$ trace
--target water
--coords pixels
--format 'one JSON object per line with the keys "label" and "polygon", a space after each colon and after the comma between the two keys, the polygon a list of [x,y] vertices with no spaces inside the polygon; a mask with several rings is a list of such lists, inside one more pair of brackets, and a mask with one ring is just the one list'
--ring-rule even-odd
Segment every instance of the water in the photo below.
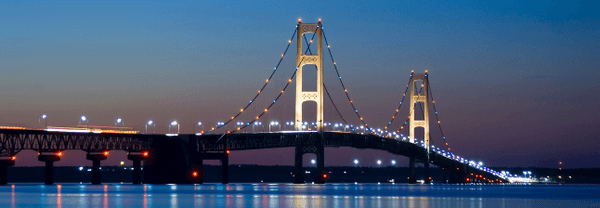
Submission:
{"label": "water", "polygon": [[133,185],[117,184],[95,185],[66,184],[49,186],[34,184],[18,184],[0,187],[0,207],[162,207],[369,207],[512,207],[600,207],[600,186],[590,185],[448,185],[352,184],[303,185],[283,184],[231,184],[227,185],[215,184],[193,185]]}

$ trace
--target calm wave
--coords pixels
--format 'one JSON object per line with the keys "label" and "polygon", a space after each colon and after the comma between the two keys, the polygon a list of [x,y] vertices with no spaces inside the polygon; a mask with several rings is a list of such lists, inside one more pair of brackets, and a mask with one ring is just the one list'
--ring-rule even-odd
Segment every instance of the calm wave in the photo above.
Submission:
{"label": "calm wave", "polygon": [[34,184],[16,184],[0,187],[0,207],[194,207],[600,207],[600,186],[590,185],[421,185],[391,184],[336,184],[318,185],[308,184],[304,185],[284,184],[231,184],[227,185],[215,184],[193,185],[135,185],[117,184],[95,185],[66,184],[49,186]]}

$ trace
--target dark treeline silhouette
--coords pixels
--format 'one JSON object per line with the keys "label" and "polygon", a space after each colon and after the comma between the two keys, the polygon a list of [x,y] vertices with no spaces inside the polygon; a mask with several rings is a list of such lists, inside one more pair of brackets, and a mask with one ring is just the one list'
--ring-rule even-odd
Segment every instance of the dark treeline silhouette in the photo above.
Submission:
{"label": "dark treeline silhouette", "polygon": [[[379,182],[384,183],[408,183],[408,167],[327,167],[326,169],[329,173],[329,183],[375,183]],[[271,166],[249,165],[230,165],[229,170],[230,183],[260,183],[261,181],[265,183],[293,183],[294,166]],[[507,170],[514,174],[522,175],[522,171],[531,171],[534,177],[550,177],[555,181],[559,175],[563,178],[558,181],[565,183],[573,183],[596,184],[600,183],[600,168],[564,169],[560,172],[558,169],[544,168],[493,168],[496,170]],[[57,183],[90,183],[92,178],[92,173],[87,170],[92,167],[80,167],[59,166],[54,169],[54,178]],[[44,167],[35,167],[12,167],[8,168],[8,183],[44,183]],[[103,166],[101,172],[102,183],[131,183],[132,179],[132,171],[130,166]],[[221,167],[213,165],[204,165],[204,183],[221,183]],[[442,168],[431,167],[431,175],[434,183],[442,183]],[[315,175],[316,168],[312,167],[304,167],[306,182],[308,183],[312,182]],[[416,176],[418,180],[422,179],[423,168],[416,167]]]}

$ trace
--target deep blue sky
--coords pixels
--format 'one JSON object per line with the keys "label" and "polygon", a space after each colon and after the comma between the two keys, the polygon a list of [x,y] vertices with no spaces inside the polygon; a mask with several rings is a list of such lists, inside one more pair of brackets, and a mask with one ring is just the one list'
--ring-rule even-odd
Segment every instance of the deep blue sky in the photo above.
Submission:
{"label": "deep blue sky", "polygon": [[[233,115],[251,99],[273,69],[293,32],[298,18],[314,23],[321,17],[334,56],[354,103],[370,126],[382,127],[389,121],[405,88],[411,69],[419,73],[427,69],[445,134],[454,152],[492,166],[523,166],[556,167],[559,160],[565,163],[564,167],[600,167],[600,113],[600,83],[600,16],[597,11],[600,5],[595,1],[450,1],[376,1],[306,1],[302,3],[278,1],[138,2],[103,1],[98,3],[80,2],[18,2],[1,2],[0,12],[0,125],[37,127],[39,115],[46,112],[51,126],[75,126],[80,115],[86,115],[94,125],[112,125],[117,117],[124,118],[125,124],[141,130],[148,119],[156,121],[158,132],[166,132],[168,123],[174,119],[181,123],[182,132],[189,133],[194,122],[203,121],[205,129]],[[342,149],[326,149],[326,165],[349,165],[352,159],[359,158],[366,165],[373,165],[376,159],[389,160],[396,157],[404,166],[406,160],[380,151]],[[253,117],[271,101],[294,71],[295,44],[290,50],[271,84],[242,121]],[[235,152],[231,164],[293,164],[293,156],[285,149]],[[330,61],[325,61],[325,83],[347,121],[360,124],[345,99]],[[294,86],[263,120],[292,121]],[[85,153],[70,150],[58,165],[92,164],[77,158]],[[19,153],[17,165],[39,165],[32,150]],[[327,101],[325,120],[332,122],[341,122]],[[111,165],[125,159],[124,153],[115,152],[105,164]],[[442,144],[437,126],[431,126],[435,144]],[[404,105],[400,115],[402,122],[408,113]],[[314,115],[306,115],[305,119],[314,119]]]}

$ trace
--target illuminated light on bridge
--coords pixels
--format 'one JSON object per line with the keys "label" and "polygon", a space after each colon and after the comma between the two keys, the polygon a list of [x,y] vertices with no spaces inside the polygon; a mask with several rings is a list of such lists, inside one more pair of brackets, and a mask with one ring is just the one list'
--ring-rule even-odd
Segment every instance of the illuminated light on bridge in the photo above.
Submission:
{"label": "illuminated light on bridge", "polygon": [[0,129],[19,129],[23,130],[28,128],[23,127],[11,126],[0,126]]}
{"label": "illuminated light on bridge", "polygon": [[90,126],[90,128],[86,128],[78,127],[80,128],[74,127],[52,127],[50,126],[45,129],[45,131],[51,132],[55,132],[76,133],[104,133],[125,134],[137,134],[138,132],[139,131],[127,130],[103,129],[100,129],[106,126]]}

